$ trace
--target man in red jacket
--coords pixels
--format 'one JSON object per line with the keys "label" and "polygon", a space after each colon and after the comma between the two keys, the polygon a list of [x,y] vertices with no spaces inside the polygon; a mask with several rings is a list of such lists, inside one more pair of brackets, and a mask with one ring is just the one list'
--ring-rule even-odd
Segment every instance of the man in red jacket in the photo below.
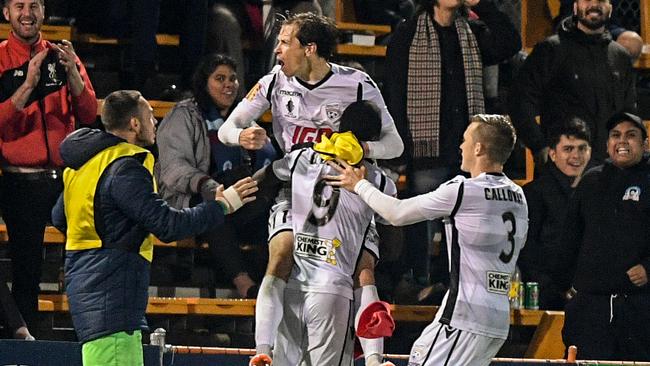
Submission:
{"label": "man in red jacket", "polygon": [[0,207],[8,231],[12,263],[13,293],[16,302],[28,325],[32,325],[37,314],[42,249],[44,229],[52,208],[62,188],[60,168],[62,164],[58,145],[79,123],[86,124],[92,123],[96,118],[97,104],[94,91],[84,67],[76,55],[70,42],[64,40],[60,45],[44,41],[40,32],[44,16],[44,0],[4,0],[3,17],[12,25],[9,39],[0,43],[0,166],[2,173],[0,184]]}

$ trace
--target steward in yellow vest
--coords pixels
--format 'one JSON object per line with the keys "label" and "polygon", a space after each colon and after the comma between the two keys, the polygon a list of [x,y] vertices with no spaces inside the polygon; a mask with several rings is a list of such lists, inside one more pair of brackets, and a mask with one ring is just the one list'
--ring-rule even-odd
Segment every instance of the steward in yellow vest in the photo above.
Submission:
{"label": "steward in yellow vest", "polygon": [[116,136],[99,130],[81,129],[69,136],[61,145],[66,167],[64,174],[64,190],[53,216],[64,213],[63,226],[58,219],[57,227],[62,226],[67,237],[65,270],[66,286],[73,321],[79,340],[84,342],[117,332],[147,329],[145,314],[148,298],[149,272],[152,255],[152,232],[164,241],[172,241],[196,235],[222,223],[224,218],[224,209],[217,201],[207,202],[191,210],[181,211],[169,207],[156,193],[152,172],[154,159],[151,153]]}
{"label": "steward in yellow vest", "polygon": [[65,269],[66,290],[73,322],[79,340],[82,344],[83,365],[114,364],[142,365],[141,330],[148,330],[145,315],[148,298],[149,274],[152,257],[152,234],[167,242],[197,235],[223,223],[225,214],[233,212],[243,204],[254,200],[250,195],[257,190],[256,183],[249,178],[239,181],[225,191],[220,186],[213,201],[206,201],[191,209],[178,210],[170,207],[158,195],[152,173],[154,158],[144,147],[155,143],[156,121],[151,107],[138,91],[127,91],[112,92],[105,100],[102,112],[102,121],[107,132],[85,128],[77,131],[67,137],[60,146],[61,156],[64,162],[64,190],[52,212],[52,223],[67,235]]}

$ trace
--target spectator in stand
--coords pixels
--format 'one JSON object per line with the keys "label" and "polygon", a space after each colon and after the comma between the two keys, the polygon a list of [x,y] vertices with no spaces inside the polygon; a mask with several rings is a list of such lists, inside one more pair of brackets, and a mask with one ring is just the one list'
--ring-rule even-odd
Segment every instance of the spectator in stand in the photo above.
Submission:
{"label": "spectator in stand", "polygon": [[[648,284],[648,272],[650,268],[650,176],[650,161],[648,155],[648,135],[642,120],[638,116],[628,113],[617,113],[607,121],[606,126],[608,132],[607,151],[609,158],[604,164],[589,170],[581,180],[568,205],[559,266],[570,274],[574,274],[572,291],[575,295],[565,308],[565,321],[562,333],[564,344],[578,346],[580,359],[650,361],[650,288]],[[567,282],[562,284],[566,290],[571,285]]]}
{"label": "spectator in stand", "polygon": [[551,161],[537,178],[523,187],[528,204],[529,211],[529,227],[526,245],[521,252],[518,264],[525,282],[539,282],[539,307],[545,310],[563,310],[567,300],[559,284],[569,281],[566,270],[557,266],[561,251],[561,238],[568,202],[591,156],[590,137],[585,122],[577,118],[572,118],[566,123],[559,126],[552,131],[549,140],[549,157]]}
{"label": "spectator in stand", "polygon": [[[228,116],[237,100],[239,89],[235,62],[232,58],[218,54],[210,54],[204,58],[197,68],[193,78],[193,93],[194,97],[177,103],[161,123],[157,133],[157,142],[159,157],[156,170],[161,196],[173,207],[180,209],[194,206],[204,201],[213,200],[216,189],[221,184],[228,186],[275,159],[275,150],[269,142],[260,150],[249,152],[238,146],[234,147],[224,145],[217,137],[218,129]],[[200,235],[198,239],[208,241],[216,269],[223,271],[227,279],[235,285],[238,295],[243,298],[256,298],[257,286],[249,274],[253,269],[243,258],[239,247],[241,243],[250,242],[264,244],[266,240],[265,224],[268,217],[244,217],[240,215],[243,211],[227,218],[222,225]],[[251,225],[260,229],[250,230]]]}
{"label": "spectator in stand", "polygon": [[[499,11],[491,0],[430,0],[423,1],[414,18],[400,25],[394,33],[388,46],[384,79],[386,103],[407,148],[402,156],[406,169],[409,197],[434,190],[442,183],[459,173],[460,154],[458,147],[462,141],[462,135],[469,123],[469,116],[484,113],[483,82],[483,66],[496,64],[513,56],[521,47],[520,36],[507,16]],[[442,232],[441,223],[433,224],[424,222],[408,227],[412,257],[409,264],[414,270],[416,279],[422,284],[427,281],[427,252],[428,242],[435,232]],[[467,19],[468,8],[480,17],[480,21]],[[441,265],[446,266],[445,254],[441,252],[440,259]]]}
{"label": "spectator in stand", "polygon": [[264,38],[263,61],[265,66],[263,70],[271,70],[276,64],[276,55],[275,51],[277,44],[277,38],[282,24],[284,20],[291,15],[310,12],[321,16],[323,12],[318,1],[314,0],[271,0],[272,7],[264,23],[263,34]]}
{"label": "spectator in stand", "polygon": [[[156,74],[157,44],[156,36],[160,24],[171,24],[171,29],[162,29],[163,32],[180,34],[179,53],[181,72],[179,90],[188,90],[193,70],[204,51],[208,12],[208,0],[137,0],[133,1],[116,0],[114,1],[80,1],[75,3],[75,12],[78,22],[78,27],[85,32],[98,33],[102,36],[130,40],[126,49],[120,77],[121,88],[142,90],[147,80]],[[168,90],[170,98],[174,98],[181,94],[175,85]],[[161,14],[165,20],[160,22]]]}
{"label": "spectator in stand", "polygon": [[145,315],[148,299],[150,262],[153,256],[153,234],[165,241],[172,241],[200,233],[223,222],[225,216],[254,199],[251,195],[257,191],[256,183],[250,178],[242,179],[224,191],[222,186],[217,189],[214,198],[191,209],[178,210],[170,207],[157,194],[153,176],[154,156],[144,148],[155,143],[156,120],[151,107],[139,92],[120,90],[107,95],[102,110],[102,122],[107,132],[83,128],[68,137],[61,144],[62,157],[66,166],[64,173],[64,189],[52,213],[53,224],[66,234],[65,280],[71,316],[78,339],[82,344],[82,360],[84,365],[143,365],[142,339],[141,330],[148,330]]}
{"label": "spectator in stand", "polygon": [[[621,110],[635,111],[636,107],[635,75],[629,53],[619,44],[613,41],[605,26],[613,8],[608,0],[574,0],[574,17],[563,20],[559,32],[537,44],[526,60],[511,88],[510,107],[512,120],[522,141],[534,152],[536,165],[541,168],[548,159],[548,149],[546,135],[553,125],[568,115],[576,116],[586,122],[591,134],[593,150],[592,158],[595,163],[601,163],[607,156],[605,149],[607,137],[606,122],[609,117]],[[540,125],[535,122],[536,115],[540,115]]]}
{"label": "spectator in stand", "polygon": [[[639,29],[639,23],[628,25],[629,20],[634,17],[625,16],[616,11],[621,6],[622,0],[611,0],[612,8],[612,15],[607,27],[615,41],[624,46],[630,54],[634,61],[640,57],[643,45],[643,40],[638,33]],[[561,20],[572,15],[574,3],[575,4],[574,0],[561,0],[560,14],[556,19]],[[640,8],[638,0],[626,0],[636,4],[636,9]],[[635,29],[626,29],[625,26],[633,27]],[[623,15],[621,18],[615,15]]]}
{"label": "spectator in stand", "polygon": [[244,57],[242,41],[242,37],[248,40],[249,44],[253,47],[259,43],[261,46],[262,30],[262,25],[261,2],[254,0],[241,1],[237,0],[211,0],[206,38],[206,50],[227,55],[233,58],[238,70],[237,74],[240,86],[245,89],[245,70]]}
{"label": "spectator in stand", "polygon": [[19,309],[28,326],[33,326],[37,316],[39,287],[42,268],[43,237],[46,224],[49,220],[52,207],[62,189],[61,172],[62,161],[59,151],[59,143],[80,124],[89,124],[95,121],[97,110],[97,103],[94,91],[85,69],[68,40],[56,45],[44,40],[40,32],[44,16],[44,0],[4,0],[3,15],[10,24],[11,30],[8,40],[0,42],[0,166],[2,173],[0,184],[0,206],[9,236],[9,247],[12,264],[12,292]]}
{"label": "spectator in stand", "polygon": [[413,15],[415,11],[415,5],[413,0],[354,0],[354,7],[356,16],[356,20],[360,23],[365,23],[396,26],[405,19],[410,19]]}

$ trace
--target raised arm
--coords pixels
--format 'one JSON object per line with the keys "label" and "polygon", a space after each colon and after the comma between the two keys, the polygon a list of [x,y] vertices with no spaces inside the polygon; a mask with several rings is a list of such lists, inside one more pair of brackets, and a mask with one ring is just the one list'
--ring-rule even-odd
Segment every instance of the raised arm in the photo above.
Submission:
{"label": "raised arm", "polygon": [[253,122],[271,107],[270,98],[271,89],[274,84],[275,73],[278,70],[273,70],[272,72],[260,79],[257,83],[240,102],[221,127],[218,132],[219,140],[225,144],[231,146],[241,146],[250,150],[257,150],[263,147],[267,141],[267,137],[264,129],[258,126]]}
{"label": "raised arm", "polygon": [[393,119],[389,112],[382,96],[379,90],[374,82],[369,78],[364,83],[364,99],[374,102],[380,110],[382,115],[382,127],[379,141],[375,141],[363,142],[367,145],[366,157],[373,159],[392,159],[400,156],[404,149],[404,145]]}

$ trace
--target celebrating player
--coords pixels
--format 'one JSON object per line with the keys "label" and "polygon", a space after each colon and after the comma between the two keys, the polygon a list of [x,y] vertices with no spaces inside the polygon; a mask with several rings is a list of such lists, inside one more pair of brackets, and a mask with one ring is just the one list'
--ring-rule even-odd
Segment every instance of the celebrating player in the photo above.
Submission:
{"label": "celebrating player", "polygon": [[509,157],[515,142],[515,131],[508,117],[499,115],[475,115],[464,133],[461,147],[462,161],[461,170],[470,173],[471,178],[458,176],[443,184],[435,191],[404,200],[398,200],[377,190],[369,181],[363,179],[366,171],[365,167],[353,167],[339,160],[342,167],[332,165],[341,175],[328,177],[333,180],[330,184],[355,192],[378,213],[393,225],[405,225],[443,217],[445,224],[449,255],[451,283],[433,322],[427,327],[413,345],[408,365],[426,366],[441,365],[488,365],[507,337],[510,322],[509,318],[508,287],[519,253],[525,242],[528,226],[526,201],[522,189],[503,174],[503,165]]}
{"label": "celebrating player", "polygon": [[[284,313],[274,350],[274,364],[291,366],[304,365],[352,365],[354,338],[350,336],[351,322],[354,318],[351,304],[353,299],[353,274],[374,213],[357,195],[327,185],[323,177],[335,173],[325,161],[338,157],[352,164],[366,167],[374,184],[387,194],[392,195],[396,194],[396,186],[377,167],[363,158],[363,150],[357,139],[372,141],[378,138],[381,127],[381,118],[378,108],[370,102],[362,101],[350,104],[341,117],[340,131],[349,131],[344,133],[334,133],[330,140],[326,137],[312,148],[297,149],[274,163],[273,170],[278,179],[292,182],[292,207],[294,239],[294,266],[284,294]],[[391,318],[384,313],[384,330],[390,334],[394,325]]]}
{"label": "celebrating player", "polygon": [[[359,99],[371,101],[379,107],[381,112],[381,133],[378,141],[361,141],[365,157],[387,159],[399,156],[403,150],[403,144],[376,84],[363,72],[328,62],[336,45],[337,30],[332,21],[324,17],[308,13],[293,15],[285,20],[278,36],[278,45],[275,50],[279,64],[258,82],[231,114],[219,131],[219,139],[226,144],[240,145],[247,149],[259,149],[267,140],[266,131],[252,122],[270,108],[272,112],[274,137],[285,152],[289,152],[294,145],[308,142],[319,141],[322,135],[328,135],[338,130],[341,113],[351,103]],[[266,274],[260,286],[256,309],[256,349],[258,354],[270,354],[282,316],[282,306],[285,286],[292,267],[293,237],[290,198],[291,191],[288,185],[279,192],[269,220],[269,261]],[[361,310],[366,306],[365,299],[371,302],[378,300],[374,280],[374,266],[377,253],[376,243],[366,243],[366,248],[375,254],[365,251],[359,265],[361,290],[355,294],[362,301]],[[383,353],[383,342],[379,339],[361,342],[367,357]]]}

